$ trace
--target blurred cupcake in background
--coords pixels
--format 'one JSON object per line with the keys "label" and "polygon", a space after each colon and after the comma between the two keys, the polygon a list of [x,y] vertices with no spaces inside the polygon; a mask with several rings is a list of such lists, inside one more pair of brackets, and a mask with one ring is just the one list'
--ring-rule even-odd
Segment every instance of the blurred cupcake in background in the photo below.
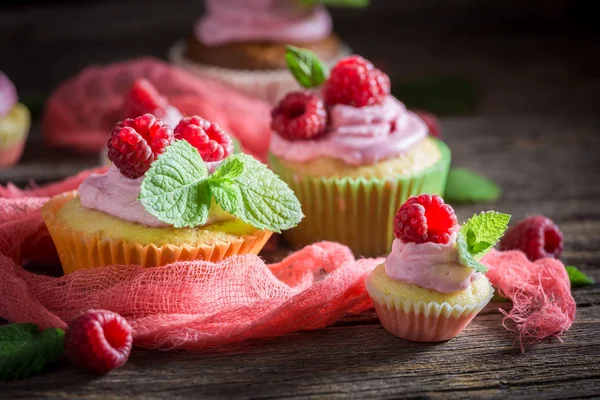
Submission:
{"label": "blurred cupcake in background", "polygon": [[18,102],[18,96],[14,85],[4,73],[0,70],[0,167],[5,167],[14,165],[21,157],[30,127],[30,113],[26,106]]}
{"label": "blurred cupcake in background", "polygon": [[[184,43],[178,43],[171,49],[170,60],[175,63],[191,70],[204,77],[215,78],[241,91],[275,104],[286,92],[300,88],[286,70],[284,53],[286,45],[290,44],[312,50],[327,64],[331,64],[349,53],[348,49],[334,32],[331,16],[321,3],[304,0],[205,0],[206,14],[199,19],[194,28],[192,36]],[[344,5],[345,1],[337,1],[335,5]]]}

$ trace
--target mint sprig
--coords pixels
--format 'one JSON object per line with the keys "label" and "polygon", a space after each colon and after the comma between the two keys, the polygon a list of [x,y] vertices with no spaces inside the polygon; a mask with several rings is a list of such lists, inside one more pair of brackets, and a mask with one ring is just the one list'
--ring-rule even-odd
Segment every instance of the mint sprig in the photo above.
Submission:
{"label": "mint sprig", "polygon": [[497,200],[501,194],[501,189],[492,181],[472,171],[462,168],[451,168],[448,176],[444,198],[446,202],[453,204],[462,204],[484,202],[491,202]]}
{"label": "mint sprig", "polygon": [[49,366],[56,363],[64,353],[64,332],[60,329],[52,328],[40,331],[36,325],[32,324],[11,324],[9,325],[0,326],[0,380],[4,380],[24,378],[40,372]]}
{"label": "mint sprig", "polygon": [[299,0],[302,5],[306,6],[310,6],[323,5],[336,7],[344,7],[361,8],[368,7],[370,2],[369,0]]}
{"label": "mint sprig", "polygon": [[487,269],[479,260],[493,247],[502,236],[506,230],[510,219],[510,215],[491,211],[475,215],[464,223],[458,233],[457,242],[457,247],[460,263],[482,273],[486,273]]}
{"label": "mint sprig", "polygon": [[584,273],[574,266],[565,266],[570,281],[572,286],[594,284],[595,280]]}
{"label": "mint sprig", "polygon": [[321,86],[326,81],[326,73],[323,65],[316,54],[309,50],[298,48],[294,46],[286,46],[285,58],[288,68],[298,82],[305,88],[312,88]]}
{"label": "mint sprig", "polygon": [[228,157],[214,173],[209,176],[203,161],[197,150],[185,141],[176,141],[156,160],[147,172],[141,186],[140,201],[148,212],[160,220],[176,227],[194,227],[206,223],[213,200],[226,211],[245,222],[257,228],[277,232],[294,227],[303,218],[300,203],[290,188],[264,165],[248,155],[236,154]]}

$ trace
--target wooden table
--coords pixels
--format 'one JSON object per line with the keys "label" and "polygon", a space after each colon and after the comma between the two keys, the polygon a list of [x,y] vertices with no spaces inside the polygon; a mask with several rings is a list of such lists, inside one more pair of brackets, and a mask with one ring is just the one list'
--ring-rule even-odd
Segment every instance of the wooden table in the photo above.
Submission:
{"label": "wooden table", "polygon": [[[593,285],[573,290],[578,305],[576,322],[563,338],[564,344],[554,339],[532,347],[522,354],[512,333],[503,328],[498,308],[507,304],[491,304],[459,337],[442,344],[415,344],[392,337],[382,328],[373,312],[346,318],[329,328],[258,341],[247,342],[216,351],[195,354],[136,350],[124,368],[97,379],[66,365],[26,380],[0,383],[0,398],[324,398],[581,398],[600,397],[600,285]],[[473,27],[448,30],[452,22],[439,12],[431,17],[431,29],[417,39],[403,35],[418,23],[408,18],[408,28],[398,27],[398,39],[389,37],[390,25],[376,24],[357,35],[352,26],[367,23],[348,12],[336,14],[340,31],[358,51],[387,60],[393,75],[406,76],[444,71],[469,73],[481,91],[476,115],[441,118],[455,165],[475,169],[500,183],[505,195],[495,204],[456,207],[461,220],[482,209],[494,209],[512,214],[514,220],[539,212],[557,221],[565,235],[564,261],[600,280],[600,124],[597,114],[598,78],[590,72],[585,56],[595,50],[590,39],[547,35],[526,30],[518,40],[493,27],[483,35],[472,37]],[[0,12],[0,37],[8,50],[29,49],[20,59],[0,60],[0,64],[26,92],[45,90],[89,62],[116,59],[141,52],[161,55],[168,44],[183,36],[193,21],[188,12],[168,13],[165,1],[142,1],[147,7],[137,22],[120,10],[131,4],[119,2],[33,7],[27,10],[17,7]],[[95,156],[77,156],[45,149],[36,123],[23,162],[14,169],[0,172],[0,182],[11,180],[23,185],[31,178],[42,182],[57,179],[98,162]],[[458,21],[471,21],[470,15],[493,21],[495,12],[486,8],[464,11]],[[380,1],[371,14],[381,19],[396,9],[392,1]],[[138,38],[119,36],[134,24],[145,24]],[[425,13],[417,5],[409,2],[397,12]],[[195,9],[193,2],[180,0],[172,2],[186,11]],[[100,30],[101,20],[110,20],[115,32]],[[67,19],[77,21],[52,30],[51,25]],[[407,51],[402,55],[386,51],[393,46]],[[45,71],[33,76],[32,61]],[[75,35],[85,26],[91,27],[82,38]],[[382,40],[387,44],[370,47],[375,40]],[[45,47],[49,40],[55,47]]]}

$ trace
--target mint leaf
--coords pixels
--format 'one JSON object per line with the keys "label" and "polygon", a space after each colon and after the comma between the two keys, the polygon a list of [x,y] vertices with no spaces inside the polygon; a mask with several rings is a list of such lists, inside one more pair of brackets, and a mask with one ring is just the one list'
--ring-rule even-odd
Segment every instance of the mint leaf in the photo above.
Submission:
{"label": "mint leaf", "polygon": [[64,330],[53,328],[47,329],[40,332],[35,324],[13,324],[8,325],[0,326],[0,380],[16,379],[30,376],[39,372],[58,361],[64,352]]}
{"label": "mint leaf", "polygon": [[492,202],[498,199],[501,194],[501,189],[492,181],[472,171],[461,168],[451,168],[448,176],[444,198],[447,203],[462,204],[484,202]]}
{"label": "mint leaf", "polygon": [[322,4],[322,5],[331,6],[345,7],[362,8],[369,6],[370,0],[300,0],[300,4],[307,6],[314,6]]}
{"label": "mint leaf", "polygon": [[240,142],[236,138],[232,137],[231,138],[233,146],[233,153],[235,154],[240,153],[242,152],[242,148]]}
{"label": "mint leaf", "polygon": [[154,161],[142,182],[139,200],[148,212],[163,222],[168,223],[177,228],[198,226],[206,222],[211,204],[210,188],[207,182],[208,172],[204,162],[196,149],[185,140],[178,140],[172,144]]}
{"label": "mint leaf", "polygon": [[[211,192],[214,193],[216,202],[225,210],[239,218],[243,221],[260,229],[265,229],[277,232],[296,226],[303,217],[300,204],[290,187],[263,164],[248,155],[238,154],[227,158],[221,167],[226,172],[220,173],[214,172],[218,179],[210,178]],[[232,180],[219,178],[227,175],[226,171],[237,171],[237,167],[227,164],[242,162],[243,172]]]}
{"label": "mint leaf", "polygon": [[215,171],[211,177],[211,182],[222,181],[231,181],[239,176],[243,173],[244,169],[244,163],[237,158],[233,158],[230,160],[225,162]]}
{"label": "mint leaf", "polygon": [[299,48],[292,46],[286,46],[285,58],[288,68],[300,85],[306,88],[312,88],[320,86],[325,80],[325,69],[315,53],[309,50]]}
{"label": "mint leaf", "polygon": [[595,280],[579,270],[574,266],[566,266],[567,273],[572,286],[581,285],[594,284]]}
{"label": "mint leaf", "polygon": [[464,265],[483,273],[487,272],[487,268],[478,261],[494,246],[504,233],[507,228],[511,215],[491,211],[475,215],[463,224],[457,236],[457,249],[460,262]]}

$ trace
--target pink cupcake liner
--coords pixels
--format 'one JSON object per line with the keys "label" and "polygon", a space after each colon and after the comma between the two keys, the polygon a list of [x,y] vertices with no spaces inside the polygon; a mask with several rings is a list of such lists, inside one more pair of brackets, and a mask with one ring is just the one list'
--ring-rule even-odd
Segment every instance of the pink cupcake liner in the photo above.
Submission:
{"label": "pink cupcake liner", "polygon": [[[169,51],[168,56],[170,62],[191,72],[202,78],[206,78],[219,81],[247,95],[261,99],[272,105],[276,105],[285,95],[291,91],[302,89],[287,69],[269,71],[239,70],[223,68],[200,64],[185,57],[185,51],[186,45],[185,41],[179,41],[173,45]],[[342,46],[340,53],[333,63],[342,58],[351,54],[351,50],[346,46]]]}
{"label": "pink cupcake liner", "polygon": [[[374,305],[382,326],[390,333],[403,339],[418,342],[440,342],[449,340],[457,336],[490,301],[494,292],[490,284],[490,293],[484,300],[478,303],[466,306],[456,305],[452,306],[447,303],[440,304],[436,302],[415,302],[392,295],[384,295],[367,280],[366,285],[368,293],[372,297]],[[483,277],[479,279],[487,279]]]}

